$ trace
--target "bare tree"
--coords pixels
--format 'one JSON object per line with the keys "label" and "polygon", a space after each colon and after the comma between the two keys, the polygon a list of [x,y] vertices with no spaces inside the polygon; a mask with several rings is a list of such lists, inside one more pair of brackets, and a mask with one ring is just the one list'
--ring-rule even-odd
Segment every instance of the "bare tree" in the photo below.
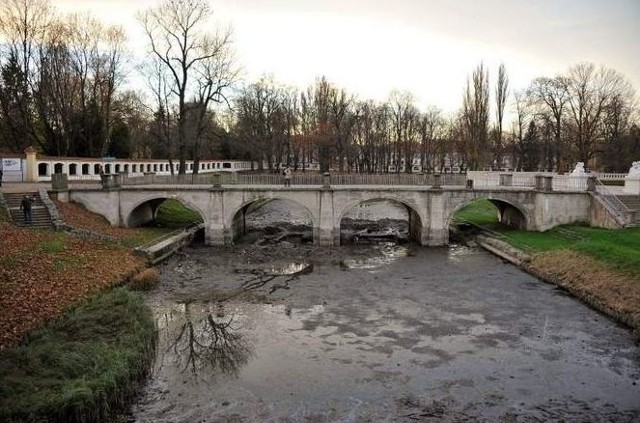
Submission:
{"label": "bare tree", "polygon": [[[49,0],[6,0],[0,3],[0,36],[3,40],[3,55],[10,63],[11,72],[15,77],[10,81],[15,85],[3,93],[1,105],[10,130],[9,136],[21,144],[16,147],[20,150],[25,147],[39,141],[38,135],[33,117],[33,93],[36,82],[36,73],[38,62],[38,47],[45,37],[53,19],[53,12]],[[9,63],[2,63],[5,70]]]}
{"label": "bare tree", "polygon": [[494,161],[498,168],[502,168],[502,156],[503,147],[502,143],[503,133],[503,125],[504,111],[508,96],[509,96],[509,79],[504,64],[501,63],[498,70],[498,77],[495,90],[496,112],[496,125],[494,151]]}
{"label": "bare tree", "polygon": [[469,169],[476,170],[482,167],[486,160],[485,156],[486,152],[488,133],[489,107],[489,75],[482,62],[480,63],[473,72],[472,77],[468,79],[463,99],[463,116],[469,141]]}
{"label": "bare tree", "polygon": [[234,77],[233,71],[229,74],[230,30],[214,33],[203,32],[203,27],[208,24],[208,19],[213,15],[207,0],[163,0],[157,7],[151,8],[139,15],[139,19],[143,26],[150,44],[151,52],[168,71],[171,83],[171,92],[173,97],[177,98],[177,145],[179,164],[179,174],[184,174],[186,170],[185,164],[187,156],[186,123],[187,110],[186,105],[188,96],[196,92],[209,96],[214,100],[223,98],[222,92]]}
{"label": "bare tree", "polygon": [[587,164],[598,151],[598,140],[603,136],[602,127],[602,122],[609,104],[620,96],[627,97],[632,93],[631,86],[621,74],[614,70],[602,67],[598,70],[592,63],[582,63],[570,68],[567,75],[563,80],[568,99],[570,128],[578,160]]}
{"label": "bare tree", "polygon": [[525,143],[526,129],[531,121],[530,116],[530,112],[527,106],[527,101],[525,93],[521,91],[514,93],[514,105],[516,116],[516,120],[513,124],[513,136],[516,147],[516,160],[513,167],[518,170],[523,170],[526,163],[525,156],[528,152]]}
{"label": "bare tree", "polygon": [[534,80],[527,91],[527,95],[537,110],[537,114],[546,115],[550,115],[549,119],[552,123],[554,142],[554,163],[551,168],[555,167],[558,172],[563,172],[567,165],[565,156],[566,144],[563,138],[563,122],[565,118],[568,95],[563,77],[558,76],[554,78],[541,77]]}

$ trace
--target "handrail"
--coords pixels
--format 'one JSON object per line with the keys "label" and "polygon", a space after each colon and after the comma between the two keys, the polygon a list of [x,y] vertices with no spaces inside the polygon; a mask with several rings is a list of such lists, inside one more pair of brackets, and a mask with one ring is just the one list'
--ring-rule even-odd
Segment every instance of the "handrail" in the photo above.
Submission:
{"label": "handrail", "polygon": [[618,221],[624,225],[627,223],[626,218],[629,212],[632,212],[623,201],[605,185],[598,179],[596,179],[596,186],[595,193],[610,210]]}

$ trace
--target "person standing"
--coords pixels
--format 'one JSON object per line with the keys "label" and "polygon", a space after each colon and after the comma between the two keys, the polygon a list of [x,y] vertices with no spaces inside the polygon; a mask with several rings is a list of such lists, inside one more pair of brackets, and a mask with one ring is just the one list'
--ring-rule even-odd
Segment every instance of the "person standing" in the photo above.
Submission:
{"label": "person standing", "polygon": [[289,187],[291,186],[291,182],[292,172],[290,167],[288,166],[287,166],[284,171],[285,181],[284,180],[284,185],[285,187]]}
{"label": "person standing", "polygon": [[0,187],[2,186],[3,170],[1,163],[0,164]]}
{"label": "person standing", "polygon": [[20,210],[22,210],[25,223],[30,224],[32,224],[32,208],[33,202],[34,200],[26,195],[24,195],[22,201],[21,200]]}

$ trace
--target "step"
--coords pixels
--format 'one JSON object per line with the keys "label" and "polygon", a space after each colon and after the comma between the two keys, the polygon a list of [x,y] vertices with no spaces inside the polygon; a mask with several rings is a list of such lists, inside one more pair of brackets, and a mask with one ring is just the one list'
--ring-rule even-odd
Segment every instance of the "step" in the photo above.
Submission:
{"label": "step", "polygon": [[[17,226],[21,227],[42,229],[43,228],[51,228],[53,224],[50,214],[37,192],[24,192],[22,193],[5,193],[4,196],[5,202],[12,220]],[[32,223],[28,224],[25,222],[23,213],[20,209],[22,200],[25,194],[31,198],[36,197],[32,205]]]}

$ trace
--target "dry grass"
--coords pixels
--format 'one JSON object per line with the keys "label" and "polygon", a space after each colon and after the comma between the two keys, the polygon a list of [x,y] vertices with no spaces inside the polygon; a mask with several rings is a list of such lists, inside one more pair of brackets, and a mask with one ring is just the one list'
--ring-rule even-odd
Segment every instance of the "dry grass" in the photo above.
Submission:
{"label": "dry grass", "polygon": [[640,335],[640,281],[631,275],[604,267],[597,259],[569,250],[536,254],[528,265],[529,270],[546,280],[554,283],[566,289],[574,295],[595,308],[634,328],[636,335]]}
{"label": "dry grass", "polygon": [[133,276],[128,285],[133,289],[138,290],[147,290],[151,289],[156,286],[159,282],[159,275],[158,271],[154,268],[148,268]]}

